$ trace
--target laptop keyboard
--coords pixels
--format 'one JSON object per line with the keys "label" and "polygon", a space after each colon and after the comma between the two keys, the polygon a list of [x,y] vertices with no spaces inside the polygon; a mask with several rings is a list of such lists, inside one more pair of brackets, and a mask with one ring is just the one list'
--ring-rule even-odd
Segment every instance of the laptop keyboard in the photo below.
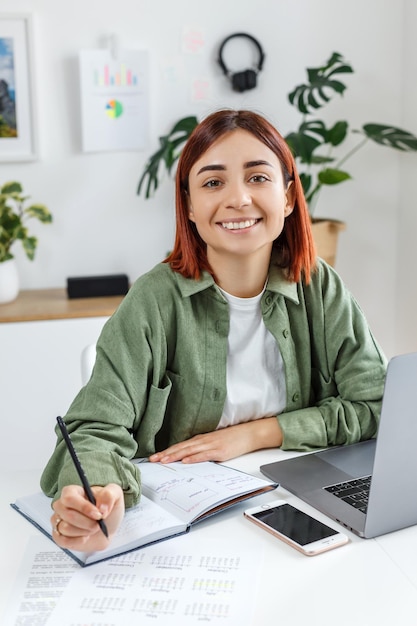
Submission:
{"label": "laptop keyboard", "polygon": [[367,476],[346,481],[325,487],[323,489],[343,500],[343,501],[364,513],[366,513],[367,509],[371,476]]}

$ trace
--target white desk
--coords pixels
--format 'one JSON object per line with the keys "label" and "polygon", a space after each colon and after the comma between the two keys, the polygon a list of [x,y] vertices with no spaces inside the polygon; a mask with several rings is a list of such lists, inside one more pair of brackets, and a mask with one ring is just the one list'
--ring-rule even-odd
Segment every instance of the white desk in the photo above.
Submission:
{"label": "white desk", "polygon": [[[283,490],[279,490],[253,499],[197,525],[187,537],[198,534],[204,544],[215,541],[220,536],[225,536],[244,545],[255,544],[263,554],[263,565],[260,580],[254,580],[253,590],[256,607],[253,626],[273,623],[296,626],[307,623],[311,626],[375,626],[388,626],[399,623],[403,626],[415,626],[417,618],[417,526],[372,540],[363,540],[348,533],[351,541],[348,545],[315,557],[306,557],[244,519],[242,513],[244,509],[279,497],[291,501],[324,521],[330,521]],[[19,585],[18,572],[29,538],[39,532],[8,506],[17,496],[37,491],[40,471],[25,471],[2,475],[1,494],[2,510],[1,514],[0,605],[1,616],[13,586]],[[228,463],[235,467],[259,476],[259,465],[281,458],[287,458],[291,454],[275,450],[257,452]]]}

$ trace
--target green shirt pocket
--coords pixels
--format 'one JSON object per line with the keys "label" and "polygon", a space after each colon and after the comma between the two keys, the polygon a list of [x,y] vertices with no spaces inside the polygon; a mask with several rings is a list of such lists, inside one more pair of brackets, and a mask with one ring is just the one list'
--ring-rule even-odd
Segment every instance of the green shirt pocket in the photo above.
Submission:
{"label": "green shirt pocket", "polygon": [[142,417],[140,425],[136,435],[136,440],[138,444],[137,457],[144,457],[148,456],[156,451],[156,437],[163,426],[168,401],[172,388],[172,383],[168,374],[165,374],[161,382],[161,386],[150,385],[145,411]]}

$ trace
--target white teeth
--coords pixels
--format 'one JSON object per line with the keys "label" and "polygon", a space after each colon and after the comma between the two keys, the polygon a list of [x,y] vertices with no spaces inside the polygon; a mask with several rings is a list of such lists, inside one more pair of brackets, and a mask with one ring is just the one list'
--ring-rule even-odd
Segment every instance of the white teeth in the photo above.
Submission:
{"label": "white teeth", "polygon": [[240,229],[247,228],[254,225],[257,221],[256,219],[250,219],[252,220],[248,220],[239,222],[228,222],[222,223],[222,227],[231,230],[236,230]]}

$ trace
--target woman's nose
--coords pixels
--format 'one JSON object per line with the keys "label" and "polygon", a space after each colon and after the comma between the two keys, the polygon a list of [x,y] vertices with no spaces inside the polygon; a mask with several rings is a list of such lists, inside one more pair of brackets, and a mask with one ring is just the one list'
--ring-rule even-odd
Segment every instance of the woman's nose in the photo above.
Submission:
{"label": "woman's nose", "polygon": [[249,191],[246,186],[243,182],[236,182],[228,184],[226,191],[225,204],[226,208],[242,208],[249,205],[251,202],[251,197]]}

